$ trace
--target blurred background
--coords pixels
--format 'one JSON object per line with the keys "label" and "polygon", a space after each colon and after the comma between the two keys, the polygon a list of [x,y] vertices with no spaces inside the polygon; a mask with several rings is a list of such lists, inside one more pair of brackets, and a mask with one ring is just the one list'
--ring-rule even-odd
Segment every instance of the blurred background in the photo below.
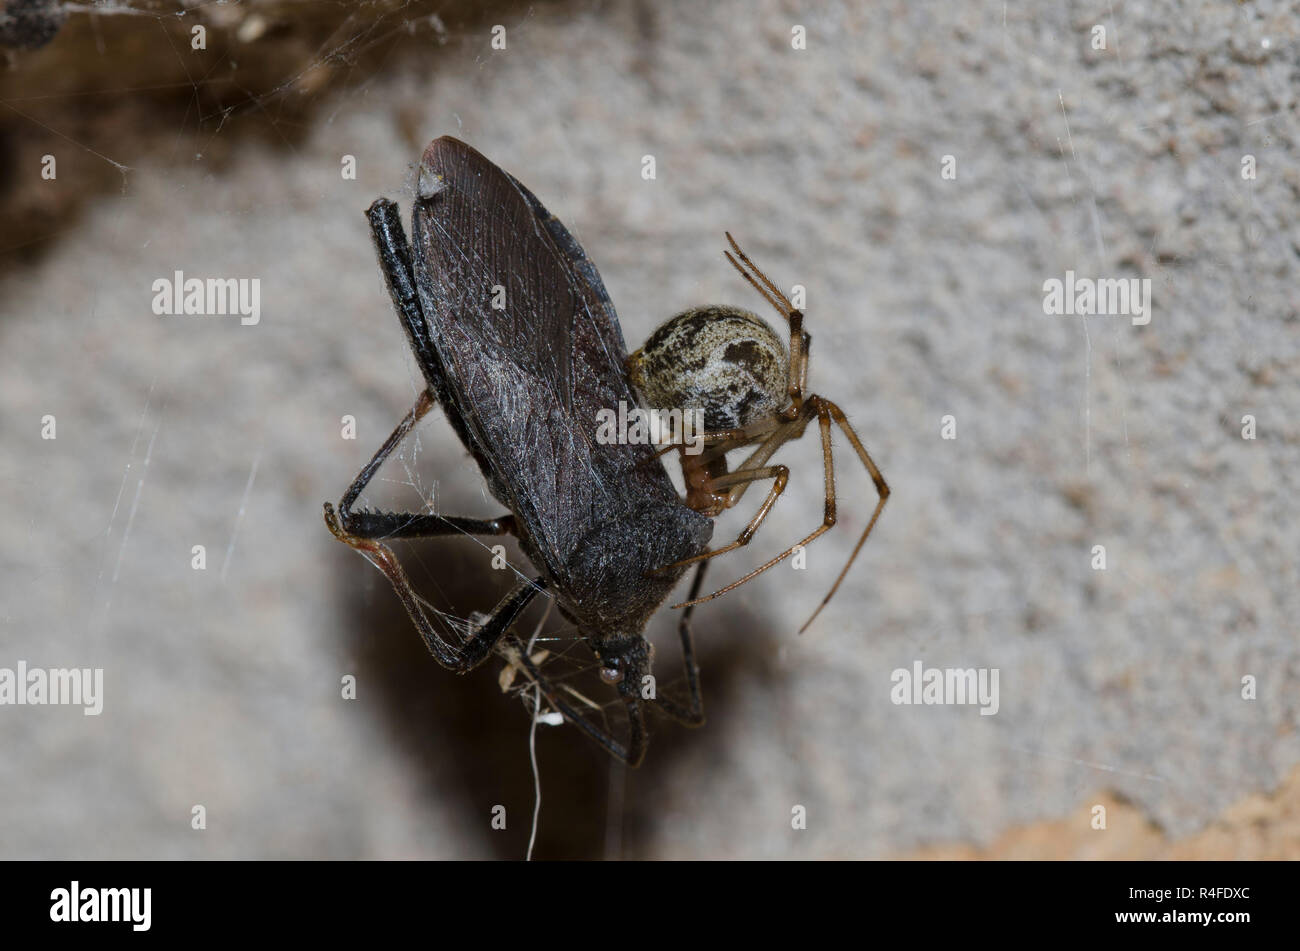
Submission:
{"label": "blurred background", "polygon": [[[699,303],[763,304],[721,257],[727,229],[782,288],[806,287],[812,389],[844,407],[894,491],[844,587],[805,635],[795,635],[846,560],[876,501],[869,478],[837,439],[839,526],[808,548],[805,571],[784,564],[694,613],[708,724],[696,731],[657,721],[645,765],[629,772],[570,727],[537,727],[541,801],[537,858],[1294,856],[1300,854],[1296,518],[1300,446],[1298,5],[1267,0],[1036,4],[693,2],[48,3],[0,3],[0,489],[0,667],[103,667],[103,714],[56,706],[0,706],[0,858],[523,858],[536,796],[525,706],[498,686],[499,658],[460,678],[432,661],[382,576],[327,533],[321,517],[414,401],[420,380],[383,287],[362,211],[381,194],[410,209],[415,162],[432,137],[455,134],[515,175],[567,224],[601,270],[631,350],[665,317]],[[500,511],[440,413],[433,412],[364,499],[370,504],[491,517]],[[512,582],[473,539],[403,547],[415,583],[451,618],[490,608]],[[802,537],[822,519],[821,457],[813,434],[779,453],[792,482],[752,545],[714,567],[711,581],[730,581]],[[175,273],[260,280],[260,320],[155,315],[153,282]],[[1045,314],[1043,283],[1066,275],[1151,280],[1151,321]],[[1000,709],[893,704],[891,673],[915,665],[999,670]],[[661,677],[679,678],[670,609],[652,622]],[[735,537],[758,496],[718,522],[716,540]]]}

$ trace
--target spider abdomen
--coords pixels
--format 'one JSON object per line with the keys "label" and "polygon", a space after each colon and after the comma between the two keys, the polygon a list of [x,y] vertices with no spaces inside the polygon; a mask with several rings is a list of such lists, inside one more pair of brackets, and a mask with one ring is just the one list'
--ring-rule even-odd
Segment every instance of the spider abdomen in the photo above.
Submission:
{"label": "spider abdomen", "polygon": [[651,334],[645,345],[628,359],[630,377],[652,407],[660,409],[704,410],[705,428],[710,431],[738,428],[782,410],[787,402],[788,356],[786,345],[766,323],[748,310],[723,306],[708,306],[689,310],[671,318]]}

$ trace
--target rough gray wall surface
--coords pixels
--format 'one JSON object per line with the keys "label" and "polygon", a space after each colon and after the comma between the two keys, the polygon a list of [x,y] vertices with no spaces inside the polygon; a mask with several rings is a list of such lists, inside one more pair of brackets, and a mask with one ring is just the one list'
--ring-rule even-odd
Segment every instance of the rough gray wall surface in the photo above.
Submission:
{"label": "rough gray wall surface", "polygon": [[[644,768],[625,775],[572,729],[542,727],[537,741],[543,793],[539,854],[648,857],[884,856],[932,841],[988,840],[1010,825],[1064,814],[1104,787],[1130,798],[1173,835],[1192,832],[1242,795],[1272,788],[1297,761],[1297,474],[1300,469],[1296,4],[1203,2],[1047,5],[988,3],[555,5],[508,19],[508,50],[491,52],[486,36],[456,37],[420,70],[393,70],[336,99],[300,146],[248,148],[224,175],[173,155],[128,172],[123,194],[105,198],[37,265],[0,288],[0,461],[7,516],[0,525],[0,665],[103,666],[107,699],[99,718],[72,708],[0,707],[0,855],[7,857],[521,857],[533,804],[526,713],[494,686],[498,662],[462,680],[429,660],[380,575],[328,535],[319,517],[414,399],[417,375],[383,290],[361,211],[381,193],[409,205],[412,164],[432,136],[455,133],[516,175],[574,230],[602,271],[633,346],[667,315],[705,301],[762,305],[719,254],[728,228],[782,286],[806,285],[814,389],[843,405],[895,492],[844,588],[806,635],[795,635],[852,549],[875,497],[842,439],[836,442],[841,524],[809,548],[806,571],[784,565],[695,614],[710,723],[699,732],[659,725]],[[372,500],[417,505],[432,484],[443,511],[497,514],[451,432],[435,413]],[[714,570],[714,581],[738,576],[819,524],[822,488],[815,434],[781,452],[792,483],[751,548]],[[150,283],[174,272],[261,278],[261,324],[153,316]],[[1080,276],[1150,278],[1152,321],[1045,315],[1042,283],[1073,268]],[[892,704],[890,672],[913,665],[999,668],[1000,710]],[[460,614],[488,607],[506,585],[472,542],[421,547],[421,572]],[[359,700],[339,699],[340,676],[357,675]],[[718,539],[738,533],[749,510],[722,520]],[[358,440],[339,439],[341,415],[357,416]],[[357,181],[339,177],[342,155],[358,157]],[[488,827],[496,803],[509,811],[505,833]],[[39,438],[45,413],[58,417],[56,441]],[[207,807],[207,830],[189,828],[194,804]],[[792,25],[807,27],[807,50],[791,49]],[[207,570],[190,568],[194,544],[207,546]],[[1105,25],[1108,49],[1091,49],[1093,25]],[[795,804],[807,807],[807,830],[790,828]],[[1258,438],[1240,438],[1245,414],[1257,418]],[[1258,699],[1241,698],[1246,675],[1258,678]],[[654,182],[640,177],[644,154],[658,163]],[[956,179],[941,177],[942,156],[956,157]],[[939,437],[949,413],[958,438]]]}

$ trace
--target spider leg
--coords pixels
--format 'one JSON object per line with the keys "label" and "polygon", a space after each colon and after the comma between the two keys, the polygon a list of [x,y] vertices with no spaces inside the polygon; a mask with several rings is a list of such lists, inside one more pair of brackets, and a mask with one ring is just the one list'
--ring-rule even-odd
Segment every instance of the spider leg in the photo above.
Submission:
{"label": "spider leg", "polygon": [[787,558],[796,550],[807,545],[831,528],[836,523],[836,503],[834,487],[834,470],[831,448],[831,424],[832,414],[827,403],[819,398],[813,398],[805,405],[817,413],[822,444],[826,491],[823,523],[805,538],[736,581],[704,597],[694,598],[673,606],[675,608],[687,607],[710,600],[735,589]]}
{"label": "spider leg", "polygon": [[802,409],[806,389],[807,367],[807,352],[811,342],[810,336],[802,330],[803,315],[784,294],[752,261],[742,250],[730,233],[726,231],[726,238],[744,266],[725,250],[724,254],[732,265],[771,306],[786,319],[790,329],[788,394],[796,411]]}
{"label": "spider leg", "polygon": [[[708,431],[697,435],[702,441],[702,445],[708,447],[699,455],[704,455],[706,459],[715,458],[743,445],[752,440],[743,429]],[[653,458],[658,458],[674,450],[679,450],[682,455],[686,455],[686,442],[668,442],[657,450]],[[718,447],[725,444],[726,448],[719,451]]]}
{"label": "spider leg", "polygon": [[729,473],[711,480],[710,485],[718,488],[734,484],[748,484],[761,479],[770,478],[774,479],[773,485],[762,505],[735,541],[720,548],[709,550],[655,569],[653,573],[657,573],[710,559],[747,545],[788,483],[789,470],[783,464]]}
{"label": "spider leg", "polygon": [[[769,420],[760,420],[739,428],[720,430],[707,430],[695,434],[705,447],[700,461],[707,461],[730,452],[754,441],[772,430],[776,424]],[[655,459],[675,449],[680,450],[683,455],[689,455],[685,451],[686,443],[683,441],[665,443],[655,454]]]}
{"label": "spider leg", "polygon": [[[785,295],[752,261],[743,251],[730,233],[725,231],[728,242],[746,268],[744,268],[725,250],[724,254],[757,291],[772,303],[773,307],[788,318],[793,314],[800,314]],[[749,271],[758,279],[751,277]]]}
{"label": "spider leg", "polygon": [[[737,504],[747,488],[756,481],[767,478],[775,479],[773,487],[755,515],[733,543],[653,569],[651,575],[710,559],[748,544],[788,482],[789,470],[784,465],[762,466],[783,443],[798,436],[806,425],[807,419],[803,417],[784,423],[764,419],[760,428],[751,425],[750,430],[761,434],[765,429],[770,433],[740,467],[731,472],[712,477],[707,482],[707,491],[734,486],[727,494],[726,509]],[[758,438],[754,436],[743,439],[725,440],[690,462],[683,458],[683,473],[695,471],[732,450],[740,448]],[[732,430],[738,433],[744,430]]]}
{"label": "spider leg", "polygon": [[[806,413],[801,416],[789,421],[781,422],[774,419],[765,420],[765,432],[761,429],[762,438],[758,447],[731,475],[761,468],[773,454],[786,442],[800,437],[808,421]],[[738,503],[753,480],[737,480],[737,484],[728,494],[728,509]],[[713,484],[720,486],[721,479],[716,479]],[[709,454],[705,453],[706,460]]]}
{"label": "spider leg", "polygon": [[849,423],[841,409],[835,404],[819,397],[812,397],[834,420],[848,439],[857,454],[870,474],[878,494],[878,502],[863,532],[844,567],[830,590],[816,610],[800,630],[800,634],[808,627],[837,591],[877,521],[890,494],[890,490],[881,473]]}
{"label": "spider leg", "polygon": [[[707,448],[692,461],[698,465],[710,462],[747,445],[767,442],[773,434],[784,425],[783,421],[775,416],[755,421],[742,428],[705,433]],[[750,456],[736,471],[761,465],[775,450],[775,447],[760,459],[758,451]],[[743,492],[736,495],[731,504],[738,500]],[[683,464],[687,463],[686,455],[683,451]]]}

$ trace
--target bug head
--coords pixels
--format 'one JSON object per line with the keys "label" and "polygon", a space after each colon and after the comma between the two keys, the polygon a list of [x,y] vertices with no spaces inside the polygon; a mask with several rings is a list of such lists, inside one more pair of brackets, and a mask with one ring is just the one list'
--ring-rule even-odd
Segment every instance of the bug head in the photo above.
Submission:
{"label": "bug head", "polygon": [[749,311],[729,306],[706,306],[685,311],[668,320],[650,335],[645,345],[628,359],[629,377],[651,407],[658,409],[703,409],[706,430],[737,429],[785,408],[789,375],[789,355],[785,343],[767,323]]}
{"label": "bug head", "polygon": [[653,646],[639,636],[611,639],[600,644],[596,649],[599,665],[599,676],[602,681],[616,688],[622,695],[635,695],[639,693],[643,676],[653,668]]}

